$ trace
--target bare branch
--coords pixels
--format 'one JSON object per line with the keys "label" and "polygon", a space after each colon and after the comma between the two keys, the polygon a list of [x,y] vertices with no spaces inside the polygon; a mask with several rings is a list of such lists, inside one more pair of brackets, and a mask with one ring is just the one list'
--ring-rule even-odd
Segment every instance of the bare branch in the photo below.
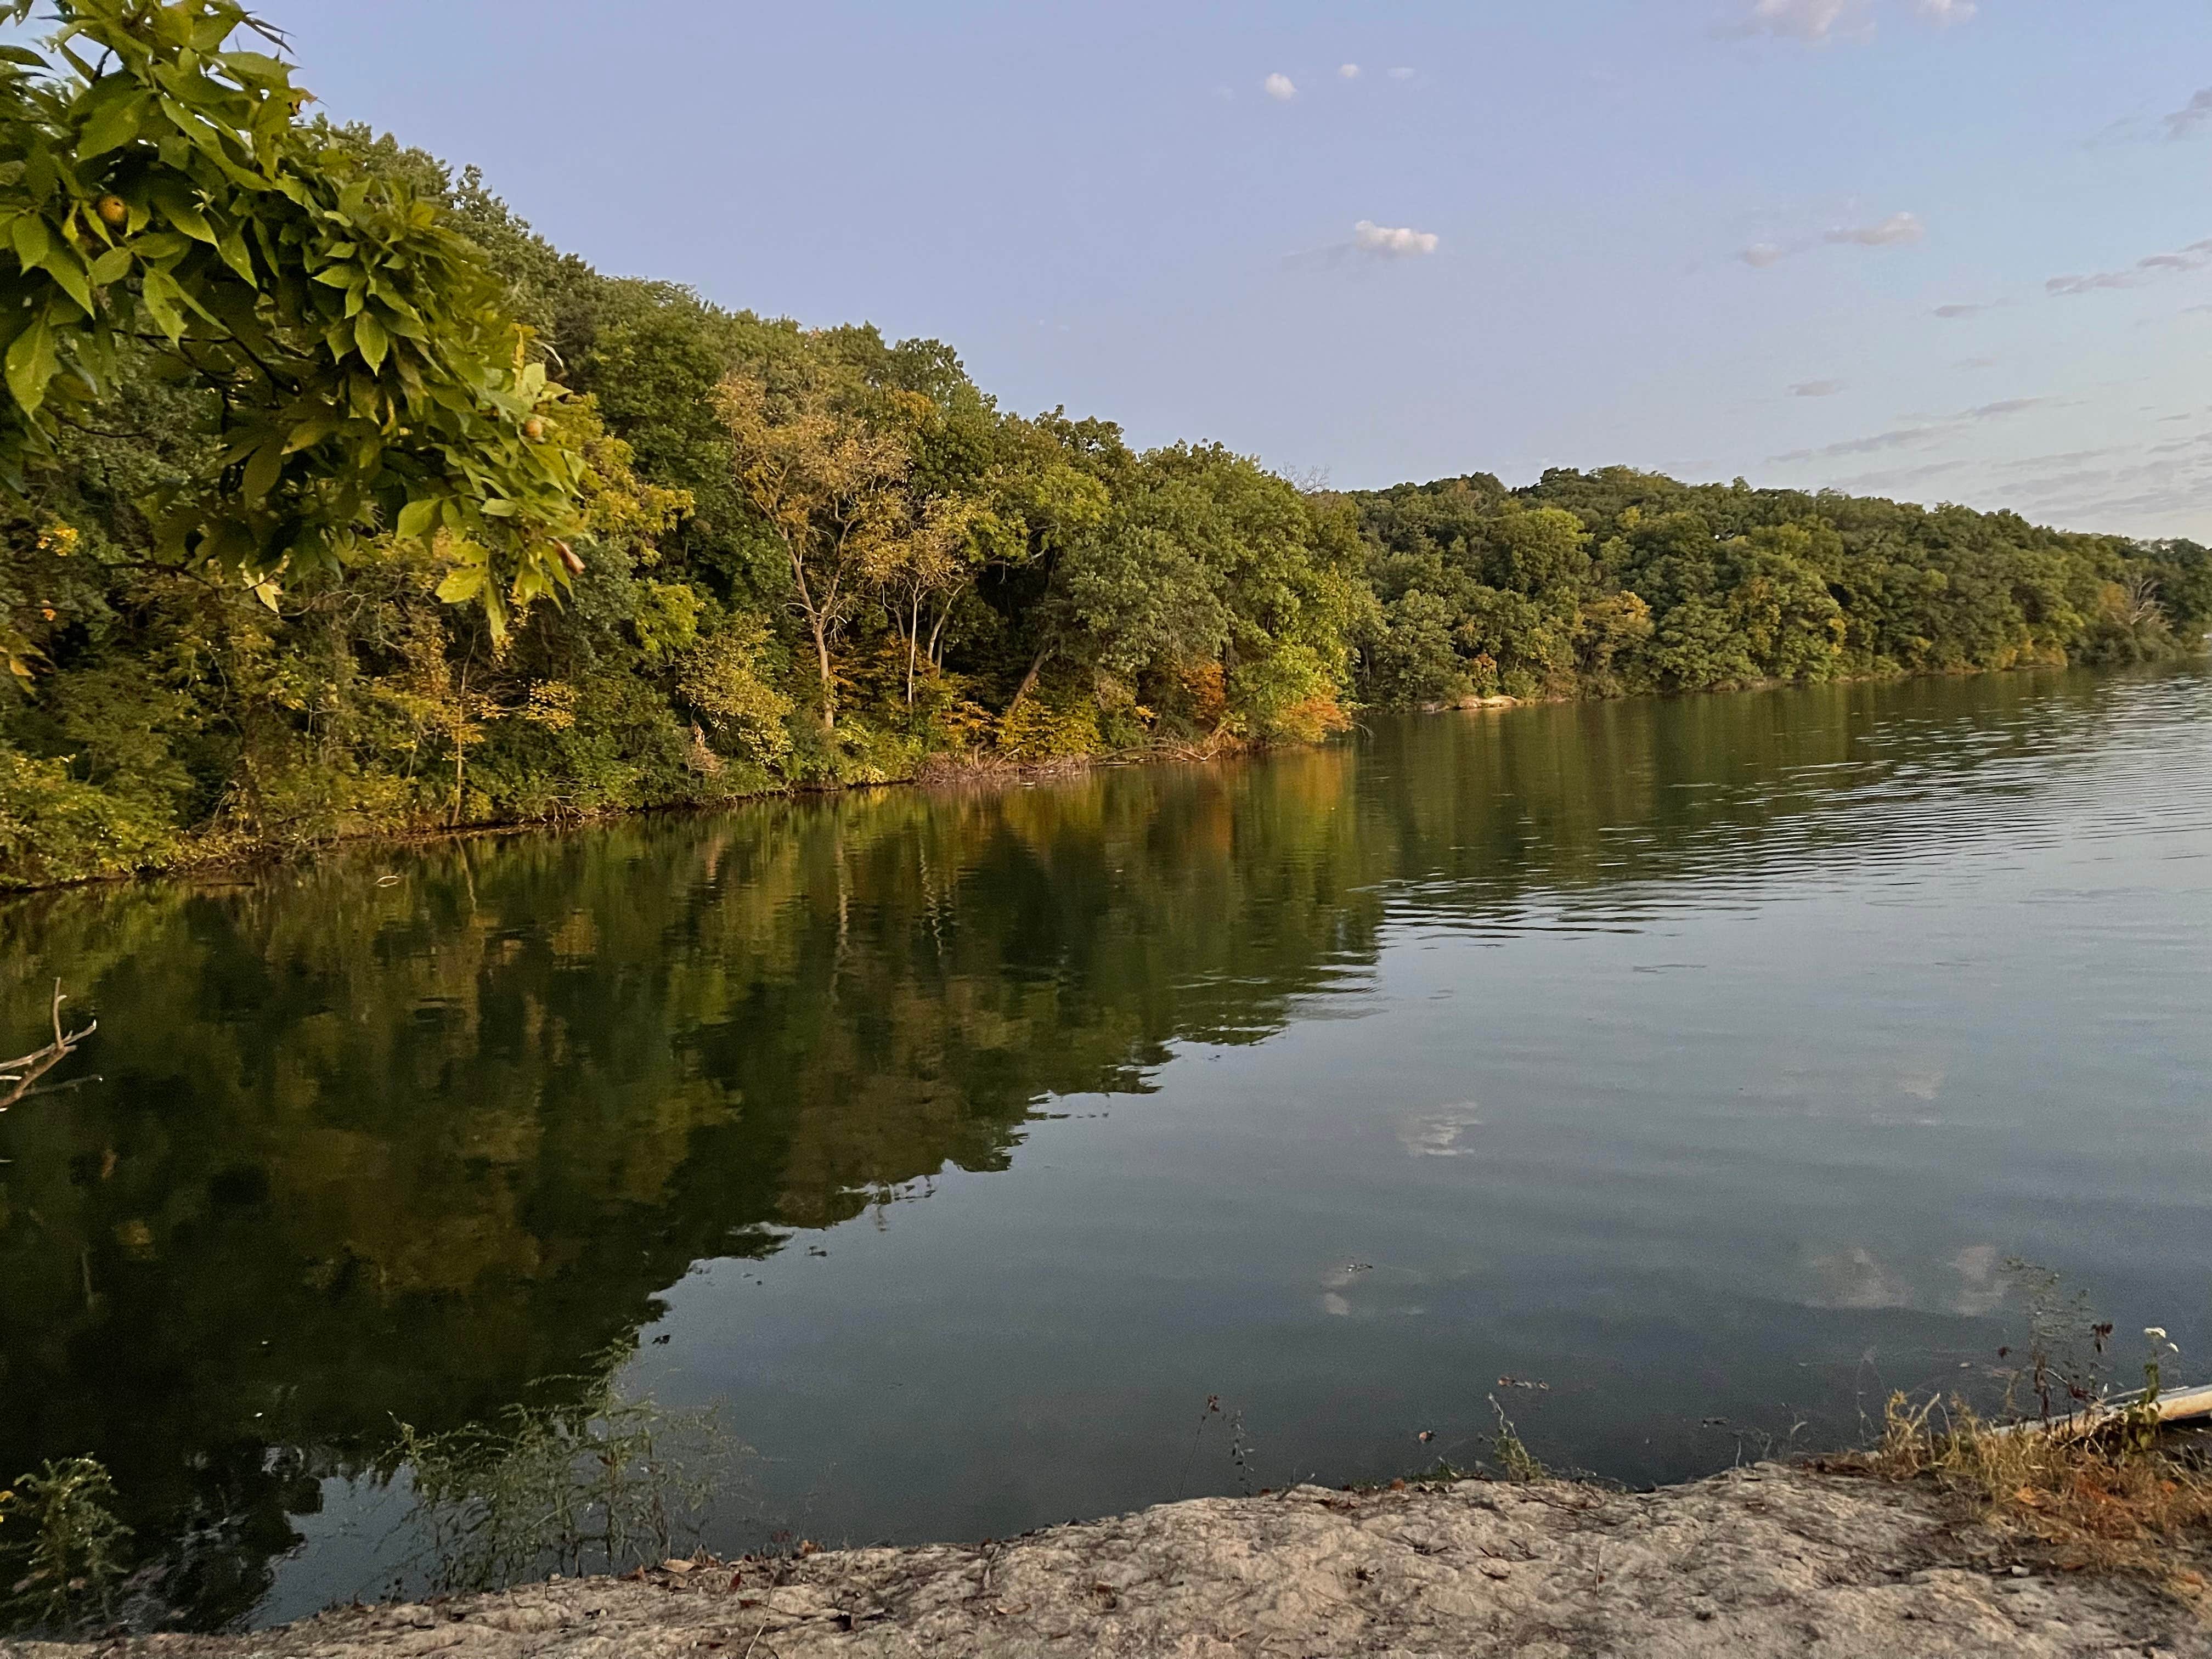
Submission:
{"label": "bare branch", "polygon": [[56,981],[51,1010],[54,1042],[41,1049],[10,1060],[0,1061],[0,1085],[7,1091],[0,1095],[0,1113],[36,1093],[50,1092],[52,1088],[40,1089],[39,1080],[69,1056],[99,1028],[96,1019],[74,1033],[64,1031],[61,1012],[65,998],[59,980]]}

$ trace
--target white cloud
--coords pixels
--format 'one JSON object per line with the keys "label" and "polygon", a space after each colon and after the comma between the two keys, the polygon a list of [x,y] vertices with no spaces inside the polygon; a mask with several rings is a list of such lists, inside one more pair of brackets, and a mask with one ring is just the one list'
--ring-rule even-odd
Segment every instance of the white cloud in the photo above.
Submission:
{"label": "white cloud", "polygon": [[1925,225],[1911,212],[1899,212],[1874,226],[1836,228],[1827,232],[1825,240],[1831,244],[1851,244],[1871,246],[1893,246],[1917,242],[1925,235]]}
{"label": "white cloud", "polygon": [[1820,398],[1837,395],[1846,389],[1845,383],[1830,379],[1798,383],[1788,388],[1793,397],[1806,398]]}
{"label": "white cloud", "polygon": [[1387,228],[1363,219],[1354,228],[1355,246],[1364,251],[1387,257],[1421,256],[1434,252],[1440,241],[1436,233],[1417,231],[1409,228]]}
{"label": "white cloud", "polygon": [[1413,68],[1404,66],[1392,67],[1388,72],[1390,77],[1396,80],[1404,81],[1413,79],[1417,72]]}
{"label": "white cloud", "polygon": [[2138,260],[2133,267],[2086,275],[2068,275],[2050,278],[2045,285],[2047,293],[2059,296],[2077,295],[2104,289],[2121,289],[2139,287],[2166,271],[2194,271],[2212,264],[2212,238],[2192,244],[2178,252],[2154,254]]}
{"label": "white cloud", "polygon": [[[1817,240],[1830,244],[1874,246],[1899,246],[1917,241],[1925,236],[1925,225],[1912,213],[1900,212],[1875,225],[1832,228]],[[1741,250],[1735,258],[1756,270],[1765,270],[1787,258],[1809,251],[1819,244],[1810,237],[1799,237],[1786,242],[1760,241]]]}
{"label": "white cloud", "polygon": [[1352,63],[1346,63],[1340,65],[1338,72],[1340,77],[1347,80],[1358,78],[1362,72],[1359,65]]}
{"label": "white cloud", "polygon": [[[1749,9],[1734,23],[1722,25],[1714,32],[1723,38],[1741,39],[1760,35],[1794,39],[1820,44],[1840,39],[1868,40],[1875,34],[1874,0],[1750,0]],[[1978,15],[1978,0],[1911,0],[1921,20],[1941,27],[1967,22]]]}
{"label": "white cloud", "polygon": [[1287,76],[1277,71],[1267,76],[1262,83],[1262,89],[1269,96],[1279,100],[1288,101],[1296,96],[1297,88]]}
{"label": "white cloud", "polygon": [[2178,141],[2190,137],[2212,126],[2212,86],[2197,92],[2181,108],[2162,118],[2161,125],[2168,139]]}
{"label": "white cloud", "polygon": [[1854,0],[1754,0],[1750,11],[1741,21],[1722,32],[1737,37],[1766,34],[1817,41],[1828,40],[1855,17],[1858,9]]}

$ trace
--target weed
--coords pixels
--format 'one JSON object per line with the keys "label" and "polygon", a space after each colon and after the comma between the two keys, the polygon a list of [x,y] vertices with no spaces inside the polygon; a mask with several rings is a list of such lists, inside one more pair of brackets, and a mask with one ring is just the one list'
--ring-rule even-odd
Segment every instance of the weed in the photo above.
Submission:
{"label": "weed", "polygon": [[1492,1437],[1492,1451],[1504,1480],[1523,1484],[1548,1480],[1550,1473],[1526,1446],[1494,1394],[1488,1397],[1498,1420],[1498,1431]]}
{"label": "weed", "polygon": [[495,1589],[546,1571],[618,1571],[676,1554],[679,1540],[696,1541],[708,1501],[738,1448],[717,1425],[714,1411],[673,1413],[649,1399],[623,1399],[613,1381],[626,1351],[617,1347],[589,1375],[545,1379],[538,1387],[564,1398],[511,1407],[492,1423],[427,1436],[402,1423],[386,1462],[392,1473],[403,1463],[410,1474],[434,1589],[443,1590]]}
{"label": "weed", "polygon": [[1925,1479],[1979,1507],[1984,1523],[1998,1535],[2039,1548],[2062,1567],[2130,1570],[2172,1574],[2174,1546],[2212,1522],[2212,1468],[2185,1446],[2147,1436],[2122,1413],[2101,1432],[2034,1423],[2011,1428],[1991,1427],[1962,1402],[1913,1406],[1899,1393],[1889,1400],[1882,1440],[1856,1465],[1881,1478],[1899,1480]]}
{"label": "weed", "polygon": [[[2161,1328],[2146,1328],[2142,1389],[2114,1407],[2100,1365],[2112,1327],[2089,1318],[2075,1297],[2056,1306],[2049,1299],[2032,1304],[2028,1362],[2008,1381],[2008,1405],[2024,1387],[2042,1414],[2027,1421],[1994,1426],[1960,1398],[1912,1403],[1901,1391],[1889,1396],[1879,1442],[1871,1451],[1831,1465],[1896,1481],[1926,1480],[1978,1508],[1984,1526],[2015,1547],[2033,1547],[2062,1568],[2136,1571],[2159,1574],[2185,1593],[2202,1583],[2177,1566],[2176,1548],[2212,1525],[2212,1466],[2191,1437],[2175,1435],[2161,1424],[2159,1407],[2165,1364],[2179,1351]],[[2079,1350],[2079,1332],[2091,1339],[2087,1356]],[[2040,1289],[2055,1290],[2056,1279],[2045,1276]]]}
{"label": "weed", "polygon": [[0,1556],[18,1573],[6,1593],[14,1622],[58,1630],[80,1623],[95,1609],[104,1609],[125,1570],[122,1553],[132,1532],[112,1511],[117,1492],[106,1468],[94,1458],[81,1457],[46,1463],[40,1473],[20,1475],[14,1488],[0,1494]]}
{"label": "weed", "polygon": [[1253,1494],[1253,1455],[1257,1449],[1246,1437],[1243,1411],[1239,1408],[1230,1415],[1231,1438],[1230,1454],[1231,1462],[1236,1469],[1240,1487],[1247,1498]]}
{"label": "weed", "polygon": [[1176,1500],[1180,1500],[1186,1488],[1190,1467],[1194,1459],[1208,1421],[1213,1417],[1220,1415],[1220,1398],[1218,1395],[1209,1395],[1206,1399],[1179,1476],[1176,1494]]}
{"label": "weed", "polygon": [[[2108,1389],[2103,1358],[2113,1326],[2097,1320],[2084,1292],[2066,1290],[2059,1275],[2020,1258],[2009,1258],[2002,1265],[2027,1311],[2028,1332],[2026,1364],[2008,1375],[2005,1406],[2008,1415],[2017,1408],[2021,1389],[2035,1400],[2039,1420],[2046,1423],[2100,1401]],[[2010,1358],[2009,1349],[2000,1349],[1999,1358]]]}

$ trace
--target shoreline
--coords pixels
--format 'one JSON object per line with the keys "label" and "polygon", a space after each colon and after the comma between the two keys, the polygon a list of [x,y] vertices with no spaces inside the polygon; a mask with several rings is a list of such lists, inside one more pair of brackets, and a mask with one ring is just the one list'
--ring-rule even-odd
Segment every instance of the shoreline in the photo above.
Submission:
{"label": "shoreline", "polygon": [[[417,848],[480,839],[562,831],[634,818],[726,811],[740,805],[836,797],[879,790],[982,787],[1130,766],[1215,764],[1223,761],[1325,747],[1358,730],[1356,719],[1352,729],[1310,744],[1263,745],[1240,739],[1024,761],[988,754],[932,756],[908,775],[848,783],[793,785],[701,800],[606,808],[559,817],[358,831],[302,842],[245,841],[204,854],[124,872],[61,881],[16,883],[0,875],[0,902],[38,895],[274,869],[325,853],[376,846]],[[1759,681],[1743,684],[1618,696],[1474,696],[1412,708],[1358,711],[1364,714],[1429,715],[1577,704],[1698,698],[1825,686],[1893,684],[2025,673],[2099,672],[2094,665],[2028,663],[2010,667],[1844,676],[1820,681]],[[2203,648],[2138,667],[2179,666],[2203,660]]]}
{"label": "shoreline", "polygon": [[1921,1484],[1765,1463],[1678,1486],[1633,1494],[1562,1480],[1458,1480],[1341,1492],[1307,1486],[1260,1497],[1194,1499],[984,1545],[861,1548],[721,1563],[702,1556],[613,1577],[549,1580],[486,1595],[335,1609],[292,1626],[244,1634],[119,1636],[79,1644],[0,1640],[0,1659],[369,1659],[437,1653],[458,1659],[716,1655],[721,1659],[985,1659],[1291,1655],[1319,1659],[1359,1654],[1762,1659],[1805,1654],[1936,1659],[1996,1653],[2075,1659],[2212,1655],[2212,1633],[2191,1603],[2138,1576],[2052,1571]]}

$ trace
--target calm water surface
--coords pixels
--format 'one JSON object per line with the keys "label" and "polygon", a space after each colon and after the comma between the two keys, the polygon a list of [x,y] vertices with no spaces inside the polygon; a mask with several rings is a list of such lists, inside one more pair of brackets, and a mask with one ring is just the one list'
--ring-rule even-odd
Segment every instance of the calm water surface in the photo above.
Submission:
{"label": "calm water surface", "polygon": [[1242,765],[1127,769],[983,793],[894,792],[412,851],[353,852],[262,878],[55,894],[0,906],[0,1044],[34,1036],[57,974],[100,1016],[95,1083],[0,1118],[0,1474],[79,1452],[108,1462],[142,1538],[170,1558],[167,1593],[203,1622],[283,1618],[407,1577],[404,1490],[356,1474],[403,1421],[432,1431],[484,1419],[621,1343],[624,1392],[706,1405],[750,1449],[707,1535],[731,1553],[783,1530],[829,1541],[982,1537],[1206,1491],[1381,1477],[1482,1455],[1498,1394],[1539,1456],[1635,1483],[1713,1470],[1757,1434],[1845,1439],[1887,1390],[1971,1379],[2021,1327],[2007,1257],[2058,1271],[2125,1330],[2161,1322],[2212,1376],[2212,678],[2030,675],[1380,720],[1354,744]]}

